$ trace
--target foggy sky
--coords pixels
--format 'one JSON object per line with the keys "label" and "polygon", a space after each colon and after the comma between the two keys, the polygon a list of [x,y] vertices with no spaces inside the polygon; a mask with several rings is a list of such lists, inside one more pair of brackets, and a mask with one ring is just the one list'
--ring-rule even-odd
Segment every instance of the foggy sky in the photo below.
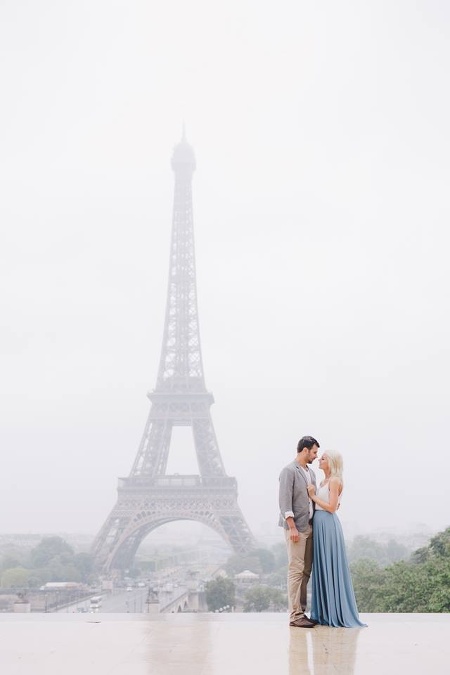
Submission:
{"label": "foggy sky", "polygon": [[[450,525],[446,481],[450,466],[448,434],[449,342],[449,96],[450,7],[440,0],[298,1],[147,1],[3,0],[0,4],[0,180],[1,266],[0,361],[1,449],[0,532],[97,532],[115,503],[117,477],[129,474],[151,405],[145,394],[155,386],[163,331],[173,194],[172,148],[180,140],[183,121],[198,161],[193,186],[200,330],[207,387],[215,396],[212,416],[227,473],[238,479],[240,505],[252,529],[271,528],[277,521],[277,488],[280,469],[294,458],[298,437],[308,433],[345,456],[345,491],[339,517],[351,528],[400,527],[423,523],[437,530]],[[169,470],[196,473],[192,442],[189,453],[181,451],[184,430],[176,430]]]}

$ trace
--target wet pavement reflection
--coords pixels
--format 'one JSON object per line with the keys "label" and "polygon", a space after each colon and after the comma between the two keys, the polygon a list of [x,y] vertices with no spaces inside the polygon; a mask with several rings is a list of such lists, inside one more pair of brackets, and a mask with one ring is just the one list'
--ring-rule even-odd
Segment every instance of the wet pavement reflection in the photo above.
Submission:
{"label": "wet pavement reflection", "polygon": [[256,673],[260,675],[396,675],[399,671],[413,675],[426,671],[435,675],[447,674],[450,655],[450,614],[420,615],[362,615],[370,627],[358,629],[316,627],[312,629],[289,628],[286,614],[182,614],[154,615],[146,614],[99,614],[94,615],[72,614],[0,614],[0,675],[73,675],[77,674],[116,675],[245,675]]}

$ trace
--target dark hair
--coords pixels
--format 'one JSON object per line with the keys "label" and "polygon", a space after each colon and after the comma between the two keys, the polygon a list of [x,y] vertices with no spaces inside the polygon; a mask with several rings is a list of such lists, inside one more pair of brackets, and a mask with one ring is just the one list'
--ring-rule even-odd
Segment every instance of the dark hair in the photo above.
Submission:
{"label": "dark hair", "polygon": [[319,448],[320,446],[318,442],[314,437],[310,436],[303,436],[299,441],[297,445],[297,453],[301,452],[304,448],[310,449],[315,445]]}

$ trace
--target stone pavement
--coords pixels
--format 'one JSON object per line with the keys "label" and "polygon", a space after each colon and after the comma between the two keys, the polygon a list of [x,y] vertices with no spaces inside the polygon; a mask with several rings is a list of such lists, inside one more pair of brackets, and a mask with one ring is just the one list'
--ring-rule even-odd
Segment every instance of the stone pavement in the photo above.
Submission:
{"label": "stone pavement", "polygon": [[450,671],[450,614],[362,614],[361,618],[369,624],[367,628],[355,629],[316,627],[312,629],[289,628],[286,614],[170,614],[166,615],[98,614],[69,614],[0,614],[0,675],[304,675],[447,675]]}

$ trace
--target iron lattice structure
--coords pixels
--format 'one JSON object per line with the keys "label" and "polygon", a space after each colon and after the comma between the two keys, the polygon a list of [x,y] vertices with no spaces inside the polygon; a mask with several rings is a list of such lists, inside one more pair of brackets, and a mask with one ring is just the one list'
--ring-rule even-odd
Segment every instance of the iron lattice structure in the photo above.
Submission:
{"label": "iron lattice structure", "polygon": [[[236,553],[246,553],[254,547],[255,541],[237,502],[237,480],[226,475],[210,413],[210,406],[215,401],[205,385],[198,318],[192,200],[192,179],[196,164],[194,153],[183,134],[183,139],[173,150],[172,165],[175,175],[174,202],[166,313],[162,348],[156,387],[149,395],[151,408],[140,445],[129,476],[119,479],[117,502],[95,540],[93,550],[98,566],[108,573],[129,567],[141,542],[151,531],[168,522],[180,520],[194,520],[209,526],[225,539]],[[188,426],[192,428],[193,438],[200,475],[166,475],[172,432],[174,426]]]}

